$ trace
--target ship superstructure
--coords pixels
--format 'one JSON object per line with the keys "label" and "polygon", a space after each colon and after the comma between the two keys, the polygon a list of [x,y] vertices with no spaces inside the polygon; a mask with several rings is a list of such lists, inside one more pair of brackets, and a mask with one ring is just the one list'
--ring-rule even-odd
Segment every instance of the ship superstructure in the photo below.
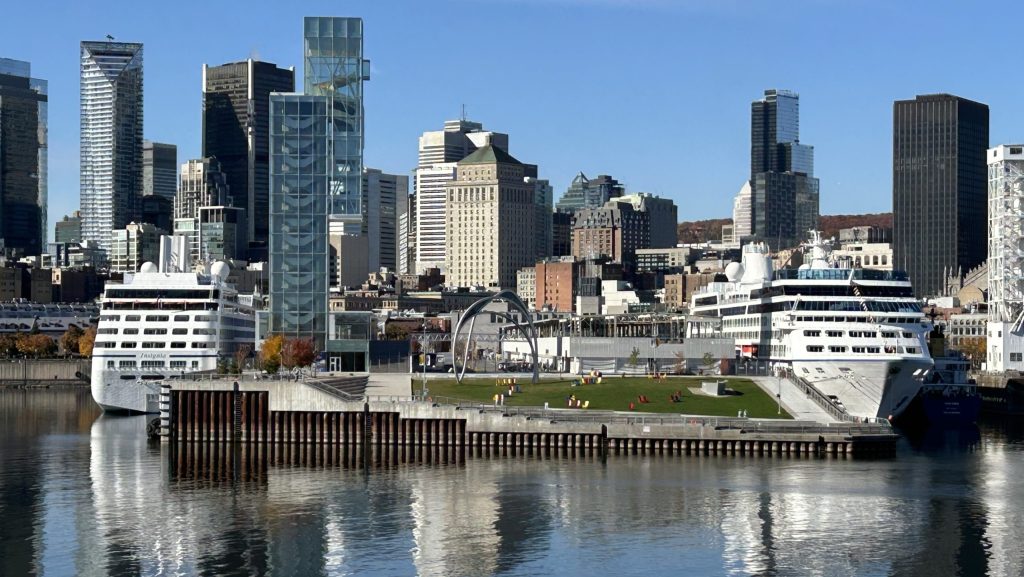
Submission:
{"label": "ship superstructure", "polygon": [[741,263],[731,263],[726,271],[727,281],[713,283],[694,296],[694,314],[721,317],[723,334],[736,340],[736,356],[770,362],[813,385],[853,416],[895,418],[904,412],[921,388],[922,379],[933,367],[926,340],[929,326],[913,293],[909,278],[904,272],[842,267],[829,261],[830,244],[815,230],[804,247],[805,263],[795,270],[775,270],[766,245],[757,243],[744,246]]}
{"label": "ship superstructure", "polygon": [[254,346],[255,328],[254,295],[241,295],[226,281],[229,271],[227,263],[217,262],[210,267],[208,274],[189,272],[160,272],[155,264],[145,263],[137,274],[126,274],[123,283],[108,283],[102,296],[99,322],[93,352],[91,383],[93,398],[106,411],[157,412],[160,382],[168,376],[216,370],[219,362],[231,359],[241,346]]}

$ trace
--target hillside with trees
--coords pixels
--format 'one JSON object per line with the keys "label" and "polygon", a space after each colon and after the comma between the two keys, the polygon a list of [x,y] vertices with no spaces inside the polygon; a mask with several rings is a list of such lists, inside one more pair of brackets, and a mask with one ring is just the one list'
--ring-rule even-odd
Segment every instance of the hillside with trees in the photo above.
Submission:
{"label": "hillside with trees", "polygon": [[[822,231],[825,238],[838,237],[840,229],[858,226],[874,226],[891,229],[893,225],[893,218],[892,213],[870,213],[868,214],[846,215],[822,215],[819,219],[819,227]],[[678,242],[686,244],[720,240],[722,226],[733,223],[731,218],[679,222],[677,229]]]}

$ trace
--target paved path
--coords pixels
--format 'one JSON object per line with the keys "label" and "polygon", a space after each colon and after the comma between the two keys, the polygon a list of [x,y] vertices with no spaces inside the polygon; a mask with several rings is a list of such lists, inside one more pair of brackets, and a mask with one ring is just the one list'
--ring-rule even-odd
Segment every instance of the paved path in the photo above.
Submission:
{"label": "paved path", "polygon": [[[821,423],[831,423],[839,422],[818,405],[788,379],[781,379],[782,407],[792,415],[794,419],[813,421]],[[774,398],[780,389],[780,380],[774,377],[747,377],[754,381],[762,390]]]}

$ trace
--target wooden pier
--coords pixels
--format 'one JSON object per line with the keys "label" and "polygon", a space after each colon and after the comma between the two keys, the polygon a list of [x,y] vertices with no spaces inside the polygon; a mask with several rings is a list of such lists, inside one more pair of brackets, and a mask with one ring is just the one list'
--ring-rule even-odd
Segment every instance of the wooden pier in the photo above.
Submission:
{"label": "wooden pier", "polygon": [[395,460],[429,451],[466,455],[521,455],[553,453],[610,455],[631,454],[699,455],[715,454],[824,456],[829,455],[892,455],[898,437],[887,424],[820,424],[804,422],[493,406],[480,404],[444,404],[407,397],[353,397],[333,394],[308,383],[283,381],[248,381],[236,384],[230,381],[177,381],[163,385],[160,434],[171,443],[220,442],[242,443],[264,452],[273,460],[297,453],[315,455],[309,459],[324,463],[341,462],[346,453],[357,448],[363,455],[384,455]]}

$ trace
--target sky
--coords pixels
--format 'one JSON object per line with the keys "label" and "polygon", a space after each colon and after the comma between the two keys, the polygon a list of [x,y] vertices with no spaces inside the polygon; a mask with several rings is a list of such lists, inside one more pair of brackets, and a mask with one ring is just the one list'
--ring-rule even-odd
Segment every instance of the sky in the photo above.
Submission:
{"label": "sky", "polygon": [[1024,4],[1004,3],[991,7],[957,1],[787,0],[493,0],[245,2],[178,1],[8,2],[0,16],[0,57],[31,61],[33,76],[49,80],[49,215],[51,223],[77,208],[79,199],[79,41],[112,37],[144,44],[145,138],[178,145],[179,163],[201,155],[201,67],[252,57],[295,68],[301,88],[303,16],[356,16],[364,18],[365,56],[372,61],[371,79],[365,86],[365,166],[408,175],[416,165],[418,135],[462,114],[510,137],[510,153],[523,162],[537,164],[559,198],[576,173],[613,175],[632,192],[649,192],[676,200],[680,220],[731,217],[732,200],[749,173],[750,104],[768,88],[790,89],[800,94],[800,142],[815,146],[815,172],[820,181],[822,215],[891,211],[892,101],[945,91],[990,105],[992,144],[1024,141],[1024,109],[1018,48]]}

